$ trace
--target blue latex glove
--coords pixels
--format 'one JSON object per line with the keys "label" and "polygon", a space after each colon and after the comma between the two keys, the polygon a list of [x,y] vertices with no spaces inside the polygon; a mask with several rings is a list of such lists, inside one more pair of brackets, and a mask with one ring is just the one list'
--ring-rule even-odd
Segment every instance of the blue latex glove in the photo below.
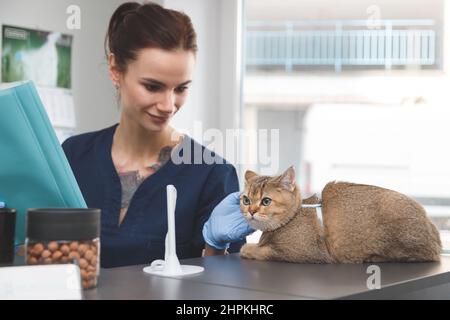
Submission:
{"label": "blue latex glove", "polygon": [[256,230],[251,227],[241,213],[239,202],[240,192],[236,192],[230,194],[221,201],[214,209],[210,217],[203,227],[203,236],[206,243],[210,246],[220,250],[227,249],[230,245],[231,242],[236,242],[243,239],[248,235],[254,232]]}

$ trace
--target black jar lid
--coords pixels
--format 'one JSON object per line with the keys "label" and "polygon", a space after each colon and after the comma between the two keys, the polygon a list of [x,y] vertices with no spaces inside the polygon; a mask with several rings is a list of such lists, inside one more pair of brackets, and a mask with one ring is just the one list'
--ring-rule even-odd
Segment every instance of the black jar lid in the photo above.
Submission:
{"label": "black jar lid", "polygon": [[100,209],[72,208],[44,208],[40,209],[29,209],[27,216],[27,238],[34,240],[50,241],[55,240],[91,240],[99,237],[100,231]]}

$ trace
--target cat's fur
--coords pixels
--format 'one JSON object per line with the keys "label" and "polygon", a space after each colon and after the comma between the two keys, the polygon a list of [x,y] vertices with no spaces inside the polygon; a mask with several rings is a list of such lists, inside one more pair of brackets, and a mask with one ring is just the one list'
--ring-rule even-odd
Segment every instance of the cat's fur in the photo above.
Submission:
{"label": "cat's fur", "polygon": [[[394,191],[374,186],[342,182],[329,182],[322,191],[322,204],[323,228],[314,208],[301,208],[302,200],[299,189],[295,182],[295,173],[292,167],[278,177],[260,176],[250,170],[245,173],[246,184],[244,192],[241,196],[241,210],[251,226],[264,231],[258,244],[247,244],[242,247],[240,254],[242,258],[262,260],[274,260],[305,263],[351,263],[396,261],[403,262],[440,261],[441,243],[437,229],[426,216],[426,212],[420,204],[407,196]],[[302,201],[307,204],[319,203],[320,199],[314,196]],[[270,204],[265,206],[260,203],[265,196],[271,199]],[[248,197],[251,205],[245,205],[242,197]]]}

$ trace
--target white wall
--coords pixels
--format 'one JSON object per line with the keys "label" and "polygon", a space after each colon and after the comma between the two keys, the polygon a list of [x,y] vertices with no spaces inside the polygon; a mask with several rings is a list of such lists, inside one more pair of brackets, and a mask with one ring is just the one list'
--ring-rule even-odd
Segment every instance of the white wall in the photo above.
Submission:
{"label": "white wall", "polygon": [[190,16],[197,33],[199,47],[192,88],[187,102],[175,117],[173,123],[175,127],[188,129],[192,132],[195,121],[201,121],[203,129],[216,128],[223,130],[227,128],[235,128],[238,124],[240,105],[240,59],[238,49],[239,36],[238,23],[241,0],[164,0],[163,5],[168,8],[182,11]]}
{"label": "white wall", "polygon": [[164,7],[185,12],[191,19],[197,34],[197,42],[198,46],[197,61],[192,83],[187,101],[174,118],[171,124],[180,129],[185,129],[193,133],[194,121],[201,121],[204,128],[217,126],[217,121],[216,112],[219,92],[218,83],[219,77],[218,73],[219,69],[218,61],[219,49],[219,38],[217,37],[219,30],[219,26],[217,22],[219,18],[218,5],[218,1],[198,0],[163,0]]}

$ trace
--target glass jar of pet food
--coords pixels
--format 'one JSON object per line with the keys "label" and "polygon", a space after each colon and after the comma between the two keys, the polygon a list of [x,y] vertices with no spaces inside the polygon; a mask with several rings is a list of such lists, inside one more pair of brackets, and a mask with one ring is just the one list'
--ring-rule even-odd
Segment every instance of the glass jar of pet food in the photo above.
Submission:
{"label": "glass jar of pet food", "polygon": [[27,251],[26,258],[27,264],[31,265],[42,264],[55,264],[74,263],[78,265],[80,270],[82,285],[83,289],[88,289],[96,287],[99,273],[100,241],[99,243],[100,221],[100,209],[61,209],[53,208],[51,209],[32,209],[28,210],[27,219],[27,232],[26,245]]}

